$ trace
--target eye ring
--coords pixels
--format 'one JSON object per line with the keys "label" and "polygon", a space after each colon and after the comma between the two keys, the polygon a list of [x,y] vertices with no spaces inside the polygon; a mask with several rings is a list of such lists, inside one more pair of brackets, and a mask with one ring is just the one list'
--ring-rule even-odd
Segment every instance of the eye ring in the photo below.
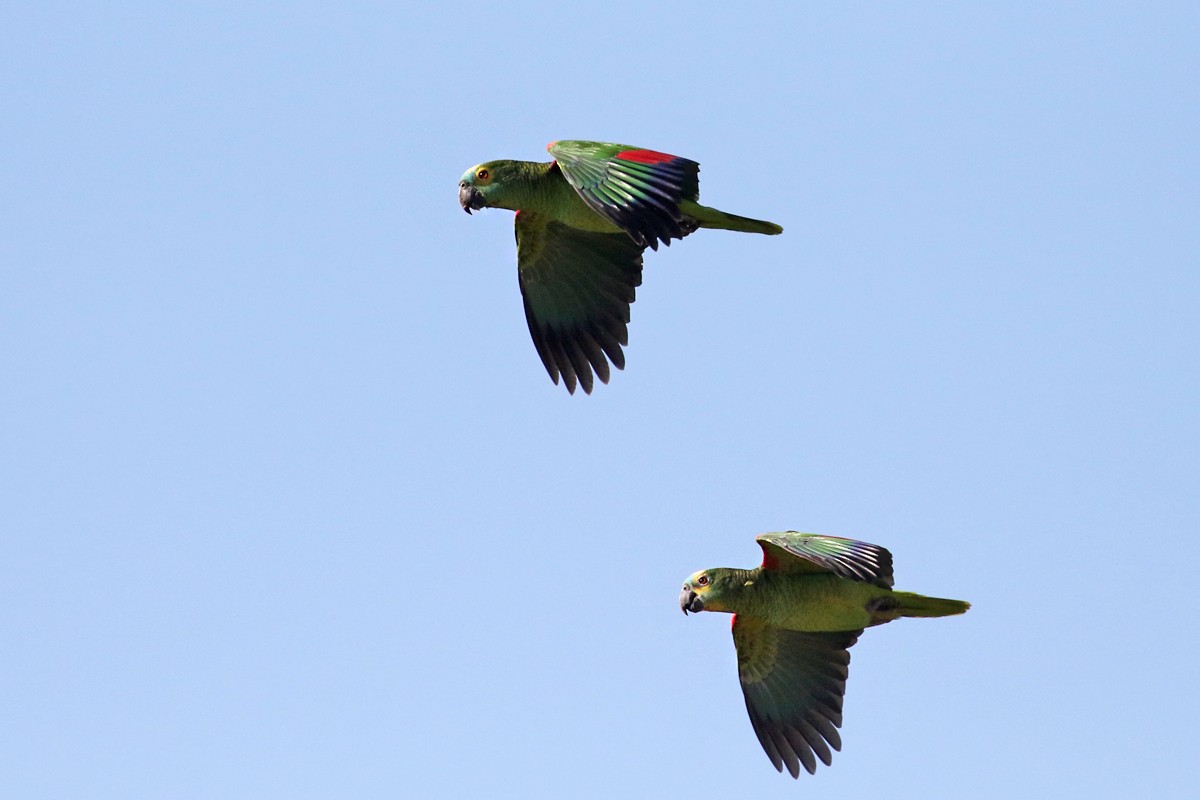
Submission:
{"label": "eye ring", "polygon": [[700,586],[705,586],[709,584],[710,580],[707,575],[703,575],[698,577],[696,583]]}
{"label": "eye ring", "polygon": [[489,177],[489,172],[486,168],[477,170],[476,177],[481,180],[487,180]]}

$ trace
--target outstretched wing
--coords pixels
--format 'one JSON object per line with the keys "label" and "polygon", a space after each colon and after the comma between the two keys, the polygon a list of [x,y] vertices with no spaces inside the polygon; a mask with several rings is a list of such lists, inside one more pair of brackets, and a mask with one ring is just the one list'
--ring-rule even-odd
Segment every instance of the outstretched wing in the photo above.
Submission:
{"label": "outstretched wing", "polygon": [[848,651],[862,632],[803,633],[775,627],[758,618],[736,615],[733,627],[741,683],[750,720],[761,745],[778,771],[786,768],[794,778],[798,777],[801,763],[810,774],[815,772],[817,758],[827,766],[831,764],[831,750],[840,750],[841,742],[838,730],[842,723],[842,705],[850,658]]}
{"label": "outstretched wing", "polygon": [[763,568],[771,571],[810,573],[830,572],[841,577],[871,583],[889,590],[893,585],[892,556],[887,549],[873,544],[845,538],[793,532],[761,534],[755,538],[764,551]]}
{"label": "outstretched wing", "polygon": [[560,374],[569,392],[574,393],[577,381],[587,394],[593,390],[593,371],[603,383],[609,382],[609,361],[619,369],[625,367],[622,346],[628,343],[627,325],[636,288],[641,282],[643,247],[621,233],[598,233],[579,230],[534,213],[518,211],[515,224],[518,254],[518,276],[529,330],[544,366],[557,385]]}
{"label": "outstretched wing", "polygon": [[582,141],[556,141],[547,147],[566,179],[590,207],[627,232],[638,244],[656,249],[659,241],[669,245],[671,239],[681,239],[695,229],[694,224],[684,219],[679,207],[681,200],[698,200],[698,163],[681,157],[625,145]]}

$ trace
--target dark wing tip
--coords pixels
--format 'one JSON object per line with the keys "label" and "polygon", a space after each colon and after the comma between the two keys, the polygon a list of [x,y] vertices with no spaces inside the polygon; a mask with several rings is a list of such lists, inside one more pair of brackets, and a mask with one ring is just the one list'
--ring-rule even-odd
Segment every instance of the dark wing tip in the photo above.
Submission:
{"label": "dark wing tip", "polygon": [[531,334],[546,371],[557,386],[561,379],[569,393],[573,395],[577,386],[586,394],[591,394],[596,380],[607,386],[611,378],[611,366],[623,371],[625,365],[625,357],[616,334],[595,324],[587,328],[558,331],[547,329],[536,330],[531,326]]}

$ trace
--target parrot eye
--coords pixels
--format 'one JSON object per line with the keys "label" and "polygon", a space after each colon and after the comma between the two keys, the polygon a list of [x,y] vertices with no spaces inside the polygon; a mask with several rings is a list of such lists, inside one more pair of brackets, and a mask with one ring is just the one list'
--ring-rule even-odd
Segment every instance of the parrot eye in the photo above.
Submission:
{"label": "parrot eye", "polygon": [[700,586],[705,586],[709,584],[710,580],[707,575],[702,575],[697,578],[696,584]]}
{"label": "parrot eye", "polygon": [[489,171],[486,169],[481,169],[477,171],[477,178],[480,180],[487,180],[489,177]]}

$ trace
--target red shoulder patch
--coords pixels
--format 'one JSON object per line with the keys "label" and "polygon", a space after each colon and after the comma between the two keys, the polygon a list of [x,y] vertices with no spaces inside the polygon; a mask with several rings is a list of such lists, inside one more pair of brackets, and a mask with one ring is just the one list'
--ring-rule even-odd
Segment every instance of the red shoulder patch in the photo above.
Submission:
{"label": "red shoulder patch", "polygon": [[547,152],[557,144],[557,140],[550,142],[546,147]]}
{"label": "red shoulder patch", "polygon": [[778,570],[779,566],[779,562],[769,550],[765,547],[763,547],[764,557],[763,556],[762,568],[766,570]]}
{"label": "red shoulder patch", "polygon": [[647,164],[656,164],[676,160],[676,156],[656,151],[643,149],[633,149],[619,152],[615,157],[620,159]]}

